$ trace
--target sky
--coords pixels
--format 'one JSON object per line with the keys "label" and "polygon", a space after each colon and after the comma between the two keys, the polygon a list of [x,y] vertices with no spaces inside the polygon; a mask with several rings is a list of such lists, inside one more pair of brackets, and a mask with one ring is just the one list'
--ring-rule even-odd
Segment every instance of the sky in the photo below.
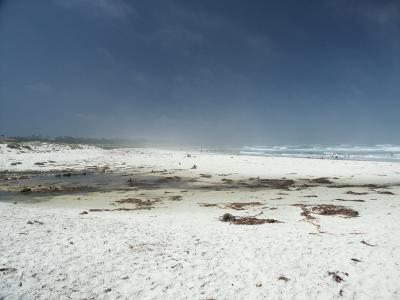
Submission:
{"label": "sky", "polygon": [[220,145],[325,144],[349,144],[400,143],[400,1],[370,0],[279,0],[274,1],[208,0],[143,0],[0,0],[0,134],[91,137],[145,138],[183,144],[199,143]]}

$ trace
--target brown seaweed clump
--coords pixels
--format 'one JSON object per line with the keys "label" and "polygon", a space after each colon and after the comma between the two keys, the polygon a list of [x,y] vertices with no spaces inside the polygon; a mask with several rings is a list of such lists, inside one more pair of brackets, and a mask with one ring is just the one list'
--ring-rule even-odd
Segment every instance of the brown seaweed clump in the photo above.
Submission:
{"label": "brown seaweed clump", "polygon": [[273,219],[261,219],[257,218],[254,216],[244,217],[240,217],[234,216],[231,214],[227,213],[220,217],[221,221],[225,222],[229,222],[236,225],[258,225],[268,223],[282,223],[284,222],[280,221]]}
{"label": "brown seaweed clump", "polygon": [[359,215],[358,211],[355,210],[351,208],[349,208],[342,206],[330,204],[320,204],[322,205],[317,205],[311,208],[312,213],[320,215],[339,215],[345,217],[358,217]]}
{"label": "brown seaweed clump", "polygon": [[245,210],[245,208],[243,207],[250,206],[259,206],[263,204],[259,202],[246,202],[242,203],[238,202],[234,202],[225,205],[226,208],[229,208],[237,210]]}
{"label": "brown seaweed clump", "polygon": [[344,217],[357,217],[359,216],[359,212],[351,208],[350,208],[343,206],[331,204],[308,205],[302,204],[295,204],[292,206],[296,206],[301,208],[302,210],[301,216],[307,217],[305,218],[308,220],[316,219],[311,214],[323,215],[327,215],[331,216],[336,215]]}
{"label": "brown seaweed clump", "polygon": [[313,183],[324,184],[332,184],[333,182],[327,178],[325,177],[321,177],[319,178],[312,179],[309,181]]}
{"label": "brown seaweed clump", "polygon": [[365,195],[369,193],[365,192],[356,192],[349,190],[351,191],[347,191],[346,194],[355,195]]}
{"label": "brown seaweed clump", "polygon": [[[116,200],[115,202],[119,204],[134,204],[136,208],[132,209],[128,208],[123,208],[113,209],[116,210],[134,210],[147,209],[151,209],[155,207],[152,205],[158,202],[160,202],[161,201],[157,199],[153,200],[144,200],[137,198],[125,198],[127,199]],[[102,210],[105,211],[107,210]]]}
{"label": "brown seaweed clump", "polygon": [[395,193],[388,191],[379,191],[376,193],[380,194],[389,195],[395,195]]}
{"label": "brown seaweed clump", "polygon": [[155,203],[159,201],[157,200],[152,201],[150,200],[144,200],[137,198],[125,198],[127,199],[116,200],[115,202],[119,203],[120,204],[134,204],[137,206],[150,206]]}
{"label": "brown seaweed clump", "polygon": [[234,202],[230,203],[222,204],[208,203],[199,203],[200,206],[207,207],[217,207],[223,209],[228,209],[241,210],[245,210],[247,206],[258,206],[263,205],[262,203],[258,202]]}
{"label": "brown seaweed clump", "polygon": [[232,221],[233,224],[240,225],[258,225],[268,223],[284,223],[284,222],[274,219],[259,219],[255,217],[240,217],[238,218],[234,218],[236,219]]}

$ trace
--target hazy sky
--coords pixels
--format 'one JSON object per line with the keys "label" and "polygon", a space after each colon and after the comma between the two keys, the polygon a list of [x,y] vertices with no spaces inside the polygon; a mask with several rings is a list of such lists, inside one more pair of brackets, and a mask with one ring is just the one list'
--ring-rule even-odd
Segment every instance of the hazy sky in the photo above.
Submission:
{"label": "hazy sky", "polygon": [[233,0],[130,1],[118,0],[0,0],[0,133],[11,135],[28,135],[32,134],[110,137],[145,137],[190,143],[194,141],[245,145],[287,143],[400,143],[400,1],[304,0],[249,1]]}

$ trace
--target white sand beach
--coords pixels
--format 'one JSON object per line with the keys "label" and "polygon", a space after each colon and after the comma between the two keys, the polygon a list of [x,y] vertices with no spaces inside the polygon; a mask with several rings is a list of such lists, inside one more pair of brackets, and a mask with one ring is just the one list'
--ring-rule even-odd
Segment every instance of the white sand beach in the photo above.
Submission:
{"label": "white sand beach", "polygon": [[[400,167],[399,163],[253,156],[182,150],[134,149],[104,149],[88,146],[73,147],[62,145],[28,143],[29,148],[10,149],[4,144],[0,144],[0,170],[2,175],[0,189],[0,299],[383,299],[400,299]],[[219,217],[228,212],[237,218],[246,216],[268,221],[263,224],[249,225],[221,221]],[[89,186],[95,190],[85,190],[81,187],[95,183],[90,172],[108,180],[106,185]],[[39,184],[33,180],[42,175],[60,180],[49,184],[45,179]],[[30,188],[28,193],[20,193],[22,188]]]}

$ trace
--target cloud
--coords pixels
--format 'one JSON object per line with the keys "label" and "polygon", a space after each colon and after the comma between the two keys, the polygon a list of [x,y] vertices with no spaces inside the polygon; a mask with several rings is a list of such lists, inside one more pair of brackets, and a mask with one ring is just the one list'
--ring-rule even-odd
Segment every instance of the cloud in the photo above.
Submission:
{"label": "cloud", "polygon": [[81,9],[93,16],[100,17],[123,20],[135,13],[134,7],[123,0],[55,0],[57,4],[67,9]]}

